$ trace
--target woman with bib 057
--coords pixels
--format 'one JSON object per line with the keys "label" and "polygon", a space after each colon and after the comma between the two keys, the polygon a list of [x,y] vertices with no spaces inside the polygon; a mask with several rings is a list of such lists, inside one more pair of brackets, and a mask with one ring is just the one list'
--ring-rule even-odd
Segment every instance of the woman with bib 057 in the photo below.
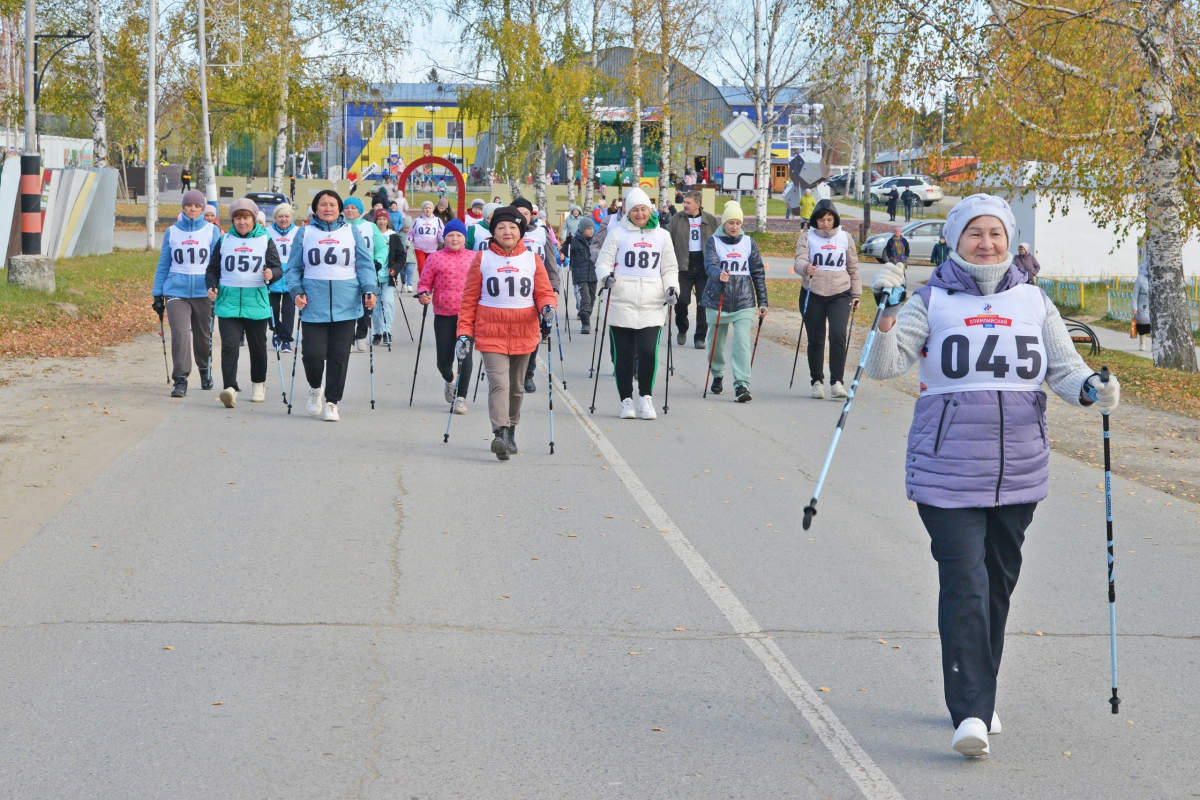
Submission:
{"label": "woman with bib 057", "polygon": [[[678,299],[678,269],[674,246],[670,236],[658,223],[658,218],[646,193],[641,188],[633,188],[626,196],[627,215],[614,225],[610,218],[611,230],[603,245],[596,266],[596,276],[608,291],[607,310],[610,339],[614,354],[616,383],[621,401],[620,419],[634,419],[639,414],[643,420],[656,419],[652,396],[657,369],[658,342],[668,314]],[[636,412],[633,398],[634,356],[637,360],[638,397]]]}
{"label": "woman with bib 057", "polygon": [[[1021,548],[1036,507],[1048,494],[1050,454],[1043,381],[1066,403],[1112,412],[1119,402],[1119,384],[1114,376],[1104,385],[1077,352],[1057,309],[1040,288],[1029,284],[1009,252],[1016,221],[1005,199],[978,193],[961,201],[949,214],[943,231],[951,255],[901,309],[886,311],[865,369],[875,379],[896,378],[918,363],[920,384],[905,457],[906,490],[928,532],[940,579],[938,622],[941,644],[945,699],[956,730],[951,747],[965,756],[989,754],[988,735],[1001,732],[994,702],[1010,599],[1021,569]],[[872,287],[878,294],[904,284],[903,266],[891,263],[878,273]]]}
{"label": "woman with bib 057", "polygon": [[[303,365],[310,388],[307,403],[308,412],[327,421],[340,421],[337,405],[343,396],[349,359],[357,322],[363,315],[363,309],[372,310],[376,304],[377,278],[373,254],[366,241],[343,217],[343,201],[333,190],[322,190],[313,199],[311,221],[297,237],[286,267],[286,276],[290,292],[301,315]],[[323,405],[321,384],[326,368],[328,372]]]}
{"label": "woman with bib 057", "polygon": [[206,276],[209,298],[214,301],[222,343],[221,354],[223,385],[220,399],[226,408],[234,408],[238,392],[237,373],[241,340],[244,335],[250,362],[251,381],[253,386],[252,403],[265,401],[265,380],[268,367],[266,333],[272,314],[268,286],[281,272],[279,255],[272,237],[256,218],[260,212],[256,204],[246,197],[233,202],[230,207],[231,228],[214,246]]}

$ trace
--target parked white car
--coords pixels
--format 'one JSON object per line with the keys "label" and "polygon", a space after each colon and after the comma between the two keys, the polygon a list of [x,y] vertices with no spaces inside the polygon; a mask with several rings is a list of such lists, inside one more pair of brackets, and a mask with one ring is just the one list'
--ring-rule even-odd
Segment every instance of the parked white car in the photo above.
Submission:
{"label": "parked white car", "polygon": [[[910,261],[929,261],[934,247],[939,241],[945,222],[937,219],[937,221],[915,221],[903,226],[903,236],[908,241],[910,250]],[[885,263],[884,251],[887,241],[893,234],[874,234],[864,242],[861,251],[862,257],[872,257],[881,263]]]}
{"label": "parked white car", "polygon": [[926,208],[943,199],[944,195],[941,189],[927,177],[914,175],[894,176],[885,178],[872,184],[871,189],[871,200],[873,205],[881,205],[886,201],[886,197],[894,188],[901,197],[906,189],[911,189],[918,197]]}

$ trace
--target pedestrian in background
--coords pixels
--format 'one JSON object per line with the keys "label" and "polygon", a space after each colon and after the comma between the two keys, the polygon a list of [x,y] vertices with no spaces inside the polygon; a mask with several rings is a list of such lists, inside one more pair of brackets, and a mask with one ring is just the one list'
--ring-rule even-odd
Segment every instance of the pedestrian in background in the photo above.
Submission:
{"label": "pedestrian in background", "polygon": [[444,399],[453,406],[453,414],[465,415],[467,411],[466,397],[474,367],[470,351],[459,366],[460,373],[455,373],[458,318],[468,271],[476,257],[476,252],[466,249],[466,226],[459,220],[452,220],[444,230],[445,247],[428,257],[417,288],[417,299],[423,305],[433,304],[436,363],[444,382]]}
{"label": "pedestrian in background", "polygon": [[903,235],[903,229],[898,226],[894,228],[893,237],[889,239],[885,245],[884,252],[884,258],[889,263],[896,263],[907,264],[909,261],[910,247],[908,241]]}
{"label": "pedestrian in background", "polygon": [[679,301],[675,306],[675,321],[677,332],[677,344],[684,345],[689,327],[689,306],[694,291],[697,304],[697,315],[694,342],[696,349],[704,349],[708,327],[707,317],[701,309],[700,301],[704,294],[708,278],[705,268],[705,249],[707,241],[719,230],[720,222],[715,216],[702,208],[702,192],[691,190],[684,195],[682,213],[676,215],[668,226],[679,270]]}
{"label": "pedestrian in background", "polygon": [[570,263],[571,281],[577,292],[577,316],[581,324],[581,334],[590,334],[590,319],[597,295],[597,278],[595,272],[595,262],[591,253],[590,242],[595,232],[595,225],[591,217],[582,217],[573,238],[570,254]]}
{"label": "pedestrian in background", "polygon": [[1040,271],[1040,264],[1030,249],[1028,243],[1020,243],[1018,249],[1018,254],[1014,257],[1013,262],[1016,266],[1024,271],[1028,277],[1028,282],[1036,284],[1036,280],[1037,276]]}
{"label": "pedestrian in background", "polygon": [[801,230],[807,230],[809,227],[809,221],[818,201],[811,188],[805,190],[800,200],[799,215],[802,221]]}

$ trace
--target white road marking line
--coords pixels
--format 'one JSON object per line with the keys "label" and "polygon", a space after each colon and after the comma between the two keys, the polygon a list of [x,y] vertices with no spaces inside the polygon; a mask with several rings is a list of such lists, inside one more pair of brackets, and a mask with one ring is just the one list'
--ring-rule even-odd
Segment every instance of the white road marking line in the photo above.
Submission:
{"label": "white road marking line", "polygon": [[761,627],[658,503],[608,439],[583,411],[568,391],[559,389],[554,393],[565,402],[588,435],[593,439],[618,476],[670,546],[753,653],[761,660],[769,673],[808,722],[835,759],[868,800],[903,800],[902,795],[801,675],[774,641],[766,638]]}

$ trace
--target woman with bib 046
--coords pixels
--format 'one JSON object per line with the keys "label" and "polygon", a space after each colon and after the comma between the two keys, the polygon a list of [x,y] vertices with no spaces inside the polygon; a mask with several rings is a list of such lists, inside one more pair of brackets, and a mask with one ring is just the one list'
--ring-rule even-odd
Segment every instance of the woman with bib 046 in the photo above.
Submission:
{"label": "woman with bib 046", "polygon": [[223,384],[220,400],[228,408],[234,408],[238,392],[237,373],[241,340],[244,335],[250,360],[251,381],[253,386],[252,403],[265,401],[265,381],[268,366],[266,332],[272,313],[268,284],[281,273],[279,256],[271,235],[257,222],[258,206],[251,200],[243,197],[230,205],[231,228],[214,246],[206,275],[209,298],[214,301],[222,343],[221,353]]}
{"label": "woman with bib 046", "polygon": [[[621,401],[620,419],[634,419],[639,414],[643,420],[656,419],[652,396],[657,369],[658,342],[668,314],[678,299],[678,268],[672,238],[658,223],[658,217],[646,193],[641,188],[634,188],[625,196],[626,216],[612,226],[601,250],[596,266],[596,277],[608,291],[607,310],[610,340],[615,356],[615,377]],[[638,397],[636,412],[633,397],[633,383],[635,354],[637,362]]]}
{"label": "woman with bib 046", "polygon": [[[293,246],[286,269],[289,289],[301,316],[303,367],[310,387],[307,403],[308,412],[327,421],[340,421],[337,404],[342,399],[356,326],[365,308],[370,312],[376,304],[377,276],[373,254],[366,241],[342,216],[343,201],[333,190],[321,190],[313,199],[311,220]],[[327,368],[328,374],[322,403],[322,380]]]}
{"label": "woman with bib 046", "polygon": [[807,348],[812,398],[825,399],[824,372],[826,331],[828,325],[831,398],[838,399],[847,397],[843,382],[848,343],[848,329],[850,317],[858,307],[862,288],[858,270],[857,252],[851,237],[840,228],[840,217],[830,200],[821,200],[816,205],[809,221],[809,229],[798,236],[793,272],[802,276],[802,289],[798,300],[809,339]]}
{"label": "woman with bib 046", "polygon": [[202,218],[207,203],[202,192],[190,189],[182,198],[183,217],[164,232],[153,288],[153,307],[158,314],[165,312],[171,332],[173,397],[185,397],[187,390],[187,381],[192,369],[192,353],[201,377],[203,389],[211,389],[211,340],[210,333],[212,302],[209,298],[205,278],[211,252],[221,235],[221,229]]}
{"label": "woman with bib 046", "polygon": [[[990,753],[988,735],[1001,732],[994,704],[1007,615],[1022,561],[1021,548],[1037,504],[1048,495],[1050,454],[1043,381],[1065,402],[1111,413],[1119,403],[1119,383],[1114,376],[1104,385],[1077,352],[1057,309],[1040,288],[1030,285],[1008,251],[1017,224],[1006,200],[978,193],[961,201],[949,213],[943,232],[951,255],[901,309],[886,311],[865,368],[873,379],[896,378],[918,363],[920,384],[905,457],[906,495],[916,506],[930,537],[940,583],[938,616],[945,698],[954,725],[953,750],[970,757]],[[872,287],[879,294],[904,284],[903,266],[890,263],[877,274]]]}
{"label": "woman with bib 046", "polygon": [[487,374],[489,415],[494,435],[490,450],[503,462],[516,453],[515,428],[519,423],[524,391],[525,369],[529,359],[536,356],[537,347],[553,323],[555,298],[545,266],[538,255],[526,249],[522,241],[526,231],[526,220],[517,208],[501,207],[492,214],[490,226],[492,236],[488,249],[475,255],[467,271],[457,321],[456,361],[462,365],[473,345],[480,354]]}
{"label": "woman with bib 046", "polygon": [[[274,347],[284,353],[291,352],[295,312],[295,307],[287,287],[287,282],[280,268],[269,287],[274,331]],[[281,263],[286,264],[290,256],[291,249],[299,229],[293,222],[294,211],[291,205],[285,203],[275,207],[273,214],[273,221],[266,231],[271,237]]]}
{"label": "woman with bib 046", "polygon": [[753,355],[752,321],[766,317],[768,305],[764,266],[756,242],[741,231],[744,216],[739,202],[732,200],[727,202],[723,211],[722,226],[704,245],[704,263],[707,280],[700,303],[704,308],[708,324],[706,345],[713,348],[711,363],[712,376],[711,393],[722,394],[725,363],[724,347],[729,331],[733,329],[732,364],[735,398],[739,402],[749,402],[752,398],[749,388]]}

